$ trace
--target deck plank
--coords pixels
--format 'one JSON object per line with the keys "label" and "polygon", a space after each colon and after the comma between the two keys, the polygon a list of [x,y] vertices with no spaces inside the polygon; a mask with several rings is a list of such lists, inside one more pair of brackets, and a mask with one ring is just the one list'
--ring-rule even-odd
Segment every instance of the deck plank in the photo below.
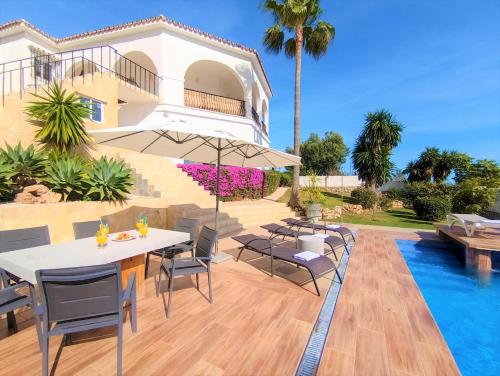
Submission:
{"label": "deck plank", "polygon": [[319,375],[401,375],[452,375],[459,374],[458,368],[436,323],[396,244],[395,239],[407,239],[418,240],[422,237],[430,238],[434,235],[406,232],[362,230],[352,251],[345,278],[346,284],[341,290],[318,372]]}

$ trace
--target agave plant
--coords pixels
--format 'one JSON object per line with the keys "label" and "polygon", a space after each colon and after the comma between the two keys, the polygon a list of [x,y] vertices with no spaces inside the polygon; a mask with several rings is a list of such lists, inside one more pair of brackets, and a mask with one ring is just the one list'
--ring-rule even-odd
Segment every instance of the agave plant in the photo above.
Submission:
{"label": "agave plant", "polygon": [[39,126],[40,130],[35,135],[36,140],[43,144],[46,148],[50,149],[54,148],[60,151],[68,151],[75,147],[90,144],[91,140],[85,129],[84,120],[89,117],[90,109],[88,105],[81,102],[81,98],[75,93],[66,94],[66,90],[63,90],[57,83],[53,83],[45,92],[45,96],[41,95],[33,95],[40,100],[36,102],[31,102],[26,111],[35,124]]}
{"label": "agave plant", "polygon": [[71,201],[82,200],[87,189],[87,184],[84,179],[85,177],[85,163],[79,156],[71,156],[57,155],[52,157],[46,171],[47,175],[43,180],[52,190],[62,195],[63,201]]}
{"label": "agave plant", "polygon": [[33,184],[45,174],[45,168],[47,163],[47,159],[45,153],[36,150],[33,145],[29,145],[25,150],[20,143],[14,147],[6,144],[6,149],[0,149],[0,160],[2,160],[4,164],[8,164],[12,170],[11,178],[13,183],[19,187],[22,187]]}
{"label": "agave plant", "polygon": [[85,181],[90,187],[87,193],[92,200],[99,200],[120,201],[125,199],[133,184],[133,180],[130,169],[126,166],[124,162],[120,160],[109,159],[102,157],[98,160],[93,160],[87,169]]}
{"label": "agave plant", "polygon": [[13,169],[11,164],[9,164],[2,160],[0,160],[0,201],[10,201],[14,196],[15,192],[14,185],[12,181]]}

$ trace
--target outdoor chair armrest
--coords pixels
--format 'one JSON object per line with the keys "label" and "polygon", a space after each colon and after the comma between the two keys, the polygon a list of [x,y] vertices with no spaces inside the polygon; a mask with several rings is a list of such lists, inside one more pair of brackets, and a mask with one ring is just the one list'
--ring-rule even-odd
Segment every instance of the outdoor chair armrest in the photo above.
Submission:
{"label": "outdoor chair armrest", "polygon": [[136,273],[134,272],[132,272],[129,277],[128,284],[126,290],[123,291],[123,300],[126,301],[131,299],[133,289],[135,288],[136,277]]}
{"label": "outdoor chair armrest", "polygon": [[17,283],[13,285],[4,286],[4,288],[0,291],[14,291],[20,288],[27,287],[31,286],[30,285],[27,281],[22,281],[24,282]]}

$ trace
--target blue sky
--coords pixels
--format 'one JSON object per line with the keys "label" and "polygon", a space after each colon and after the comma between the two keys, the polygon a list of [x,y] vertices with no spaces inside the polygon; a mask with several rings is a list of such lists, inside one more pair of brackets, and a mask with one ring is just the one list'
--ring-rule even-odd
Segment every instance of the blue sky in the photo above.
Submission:
{"label": "blue sky", "polygon": [[[405,126],[402,144],[393,152],[393,159],[401,169],[428,145],[466,152],[477,158],[500,159],[500,1],[496,0],[323,0],[323,19],[333,23],[337,32],[329,53],[318,62],[306,57],[303,62],[301,138],[306,139],[311,132],[337,131],[343,135],[350,147],[362,128],[365,112],[386,108]],[[60,37],[79,32],[161,14],[257,49],[263,60],[275,94],[270,105],[272,147],[283,149],[293,143],[293,84],[294,62],[281,56],[269,55],[261,46],[263,30],[272,23],[271,17],[261,10],[259,0],[103,1],[49,1],[15,0],[1,0],[0,5],[0,23],[21,17],[26,19],[50,34]]]}

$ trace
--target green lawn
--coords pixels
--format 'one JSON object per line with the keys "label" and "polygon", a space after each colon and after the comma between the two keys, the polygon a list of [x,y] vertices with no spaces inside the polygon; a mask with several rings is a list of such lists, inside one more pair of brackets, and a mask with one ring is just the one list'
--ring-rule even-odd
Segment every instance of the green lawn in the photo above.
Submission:
{"label": "green lawn", "polygon": [[[354,214],[343,215],[342,221],[347,223],[371,225],[396,227],[426,229],[434,229],[432,222],[424,221],[416,218],[414,211],[410,209],[389,209],[391,210],[372,213]],[[329,208],[342,204],[342,197],[338,194],[327,192],[323,192],[326,197],[325,206]],[[278,200],[281,202],[288,202],[290,195],[290,189]],[[345,203],[354,203],[350,196],[344,196],[343,199]]]}

